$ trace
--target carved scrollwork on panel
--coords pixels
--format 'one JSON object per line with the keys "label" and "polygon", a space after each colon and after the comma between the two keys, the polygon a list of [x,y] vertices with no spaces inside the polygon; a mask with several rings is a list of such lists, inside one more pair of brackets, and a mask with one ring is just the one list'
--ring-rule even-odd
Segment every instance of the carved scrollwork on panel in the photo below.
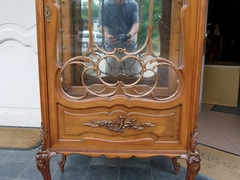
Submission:
{"label": "carved scrollwork on panel", "polygon": [[[71,98],[80,100],[86,98],[90,94],[99,97],[110,97],[116,95],[120,93],[128,97],[133,97],[137,98],[144,97],[148,96],[155,100],[164,100],[169,99],[175,96],[180,93],[182,88],[179,83],[182,78],[182,74],[180,70],[172,63],[168,60],[160,57],[148,56],[143,60],[138,56],[132,54],[124,55],[120,60],[118,56],[112,55],[103,54],[97,59],[93,59],[89,56],[78,56],[71,59],[62,66],[59,70],[57,76],[57,84],[60,91],[64,95]],[[79,66],[83,67],[83,71],[78,78],[80,78],[82,83],[82,93],[79,93],[79,95],[72,95],[65,91],[62,85],[64,71],[68,68],[74,67],[72,66]],[[161,78],[156,70],[161,67],[167,68],[169,72],[170,71],[174,72],[176,76],[175,80],[176,88],[171,94],[166,97],[162,97],[155,94],[159,86],[159,82]],[[105,66],[109,57],[113,58],[118,63],[123,63],[131,59],[132,63],[129,65],[128,69],[120,67],[117,69],[109,68],[114,71],[117,74],[122,74],[117,76],[108,74],[108,72],[104,72],[101,67],[104,62]],[[132,64],[139,64],[140,69],[136,72]],[[144,83],[148,82],[149,84]]]}
{"label": "carved scrollwork on panel", "polygon": [[156,126],[152,123],[145,123],[137,124],[135,119],[125,120],[127,118],[120,116],[119,117],[119,118],[113,121],[109,120],[92,120],[92,122],[90,123],[84,123],[81,125],[85,126],[96,127],[94,128],[101,127],[108,128],[110,130],[116,132],[124,132],[124,129],[137,130],[142,130],[146,127],[152,127]]}
{"label": "carved scrollwork on panel", "polygon": [[[68,99],[80,100],[92,97],[101,97],[110,98],[116,95],[122,95],[128,98],[150,98],[157,101],[168,100],[181,94],[183,87],[183,77],[181,69],[183,65],[180,55],[179,47],[180,39],[180,25],[179,18],[174,23],[177,28],[171,29],[171,13],[172,3],[176,9],[177,7],[176,16],[180,16],[180,8],[183,6],[171,1],[164,2],[160,1],[152,2],[154,1],[146,1],[144,5],[139,3],[140,10],[144,7],[149,7],[149,12],[145,13],[143,18],[145,23],[140,24],[138,31],[132,38],[134,46],[122,43],[113,44],[106,41],[106,37],[104,37],[104,28],[98,32],[94,28],[94,24],[89,23],[84,31],[82,29],[76,34],[72,35],[73,37],[77,36],[77,44],[76,39],[68,42],[66,34],[62,33],[62,41],[66,41],[70,44],[75,44],[69,52],[65,49],[59,52],[64,54],[66,58],[60,61],[56,78],[57,87],[62,96]],[[101,42],[95,42],[94,33],[97,33],[102,37]],[[170,33],[174,43],[169,40],[161,42],[159,38],[166,37],[170,37]],[[83,35],[85,31],[89,37],[87,42],[83,42]],[[93,1],[88,1],[88,7],[92,7]],[[92,20],[92,14],[90,11],[87,18]],[[114,31],[117,35],[113,36],[119,40],[119,33]],[[79,22],[76,22],[72,27],[77,27]],[[160,10],[161,4],[164,5],[164,9]],[[159,9],[157,10],[154,9],[155,4]],[[144,14],[139,14],[140,18]],[[161,22],[161,25],[157,26],[156,25]],[[77,29],[72,29],[73,33]],[[83,28],[82,23],[79,27]],[[161,31],[162,27],[165,31]],[[144,34],[142,31],[144,28]]]}

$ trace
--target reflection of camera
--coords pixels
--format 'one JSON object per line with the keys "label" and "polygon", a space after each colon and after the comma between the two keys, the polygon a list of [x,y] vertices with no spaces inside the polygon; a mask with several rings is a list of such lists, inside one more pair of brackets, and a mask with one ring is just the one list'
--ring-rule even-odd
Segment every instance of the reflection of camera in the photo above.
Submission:
{"label": "reflection of camera", "polygon": [[122,43],[126,42],[127,40],[131,38],[131,36],[126,34],[121,34],[118,36],[118,40]]}

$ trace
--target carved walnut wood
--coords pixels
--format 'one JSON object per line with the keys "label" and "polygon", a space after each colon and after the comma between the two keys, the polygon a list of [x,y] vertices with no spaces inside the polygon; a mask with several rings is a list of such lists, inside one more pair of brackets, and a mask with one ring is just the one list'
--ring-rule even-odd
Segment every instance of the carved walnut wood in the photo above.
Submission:
{"label": "carved walnut wood", "polygon": [[[62,159],[59,164],[62,173],[67,156],[73,153],[91,156],[99,156],[104,155],[109,158],[129,158],[133,156],[143,158],[158,156],[166,156],[172,159],[175,175],[177,175],[180,164],[176,161],[179,156],[187,161],[187,169],[186,180],[193,180],[200,169],[200,157],[196,148],[198,104],[200,84],[206,9],[206,0],[176,0],[147,1],[148,17],[149,22],[140,21],[140,25],[147,29],[144,42],[139,43],[144,32],[138,31],[138,48],[133,52],[129,52],[124,48],[116,48],[110,52],[101,47],[97,46],[92,37],[93,25],[92,18],[92,6],[93,0],[88,0],[88,14],[82,14],[81,1],[59,0],[36,0],[38,51],[39,61],[42,125],[41,135],[42,145],[36,156],[36,163],[39,170],[45,180],[51,180],[49,166],[50,158],[58,153],[62,154]],[[110,74],[103,70],[103,65],[109,57],[114,57],[117,63],[124,63],[129,57],[141,66],[139,72],[124,73],[124,69],[119,68],[120,75]],[[76,41],[78,31],[86,30],[90,32],[89,44],[87,48],[82,48],[82,41]],[[161,15],[156,23],[153,18],[153,14],[159,14],[155,7],[162,5]],[[141,14],[144,0],[138,0]],[[155,32],[159,36],[152,37]]]}
{"label": "carved walnut wood", "polygon": [[55,152],[42,151],[40,148],[36,156],[36,165],[38,169],[41,173],[44,179],[44,180],[47,179],[51,179],[49,163],[50,163],[50,159],[52,156],[56,156],[58,154]]}
{"label": "carved walnut wood", "polygon": [[137,130],[142,130],[146,127],[154,127],[155,125],[151,123],[147,123],[137,124],[136,120],[135,119],[125,120],[127,118],[120,116],[119,118],[113,121],[107,120],[92,120],[92,122],[90,123],[84,123],[81,125],[85,126],[96,127],[94,128],[100,127],[107,128],[112,131],[117,132],[124,132],[124,129]]}
{"label": "carved walnut wood", "polygon": [[196,148],[196,142],[197,132],[197,128],[195,131],[191,133],[191,150],[188,154],[184,155],[181,156],[181,158],[185,159],[187,162],[187,170],[188,168],[187,174],[187,178],[188,176],[191,180],[193,177],[193,180],[198,172],[199,172],[200,168],[200,161],[201,161],[198,150]]}
{"label": "carved walnut wood", "polygon": [[177,162],[177,157],[173,157],[175,158],[172,158],[173,168],[174,166],[174,174],[177,175],[178,175],[178,170],[179,170],[181,166],[180,163]]}
{"label": "carved walnut wood", "polygon": [[59,166],[61,172],[64,172],[64,167],[66,160],[66,156],[62,154],[62,158],[61,161],[58,162]]}

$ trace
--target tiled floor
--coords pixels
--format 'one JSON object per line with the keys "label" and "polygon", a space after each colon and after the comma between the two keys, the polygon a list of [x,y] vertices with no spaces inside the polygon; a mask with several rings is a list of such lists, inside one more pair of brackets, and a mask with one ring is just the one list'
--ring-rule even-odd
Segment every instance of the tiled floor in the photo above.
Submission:
{"label": "tiled floor", "polygon": [[224,113],[215,112],[210,110],[213,106],[214,105],[204,104],[202,106],[202,110],[199,116],[198,121],[198,132],[197,141],[202,144],[217,148],[234,154],[240,155],[240,115],[236,115]]}
{"label": "tiled floor", "polygon": [[[132,158],[128,159],[108,159],[104,157],[89,157],[77,155],[70,155],[67,159],[65,166],[65,172],[61,173],[58,167],[58,162],[60,159],[60,155],[51,158],[51,172],[53,180],[185,180],[186,168],[181,167],[179,171],[179,175],[175,176],[173,174],[173,167],[170,159],[165,157],[158,157],[143,159]],[[204,104],[198,120],[198,142],[236,154],[240,155],[240,139],[239,141],[240,133],[239,129],[240,127],[240,116],[214,112],[209,109],[213,106]],[[42,178],[40,173],[37,169],[35,163],[35,156],[37,152],[37,148],[32,150],[24,151],[4,150],[0,150],[0,180],[41,180]],[[195,180],[208,180],[212,179],[198,173]]]}
{"label": "tiled floor", "polygon": [[[53,180],[184,180],[186,173],[186,168],[181,167],[177,176],[173,176],[173,167],[170,159],[165,157],[160,157],[141,159],[134,158],[126,159],[110,159],[103,157],[90,157],[78,155],[72,155],[68,156],[65,166],[65,172],[61,173],[58,167],[57,163],[60,159],[60,155],[51,158],[50,167]],[[37,151],[36,149],[28,151],[8,151],[0,150],[0,180],[41,180],[42,178],[39,171],[37,170],[34,157]],[[198,180],[212,180],[212,179],[200,174],[198,174],[195,179]]]}

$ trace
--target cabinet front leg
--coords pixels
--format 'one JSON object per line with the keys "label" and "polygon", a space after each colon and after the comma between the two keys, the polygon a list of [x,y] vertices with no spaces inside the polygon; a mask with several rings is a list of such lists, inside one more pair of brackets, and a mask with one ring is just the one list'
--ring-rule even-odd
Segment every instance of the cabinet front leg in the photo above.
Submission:
{"label": "cabinet front leg", "polygon": [[199,172],[200,168],[200,161],[201,161],[200,157],[199,152],[196,148],[196,142],[197,132],[197,128],[192,132],[191,133],[191,144],[190,149],[188,153],[188,154],[181,155],[181,158],[185,159],[187,163],[187,169],[186,180],[194,180],[195,177],[198,172]]}
{"label": "cabinet front leg", "polygon": [[61,172],[64,172],[64,167],[66,160],[66,156],[62,154],[62,158],[61,161],[58,162],[59,167]]}
{"label": "cabinet front leg", "polygon": [[177,162],[177,157],[173,157],[175,158],[172,158],[172,162],[174,169],[174,175],[178,175],[178,171],[181,166],[180,163]]}
{"label": "cabinet front leg", "polygon": [[42,151],[40,148],[36,156],[36,165],[38,169],[41,173],[44,180],[51,180],[50,165],[49,167],[50,160],[52,156],[56,156],[57,154],[56,152]]}
{"label": "cabinet front leg", "polygon": [[186,160],[187,164],[187,169],[186,180],[194,180],[196,176],[200,169],[200,162],[201,160],[199,154],[197,150],[196,149],[194,153],[191,153],[186,155],[182,155],[181,157]]}

